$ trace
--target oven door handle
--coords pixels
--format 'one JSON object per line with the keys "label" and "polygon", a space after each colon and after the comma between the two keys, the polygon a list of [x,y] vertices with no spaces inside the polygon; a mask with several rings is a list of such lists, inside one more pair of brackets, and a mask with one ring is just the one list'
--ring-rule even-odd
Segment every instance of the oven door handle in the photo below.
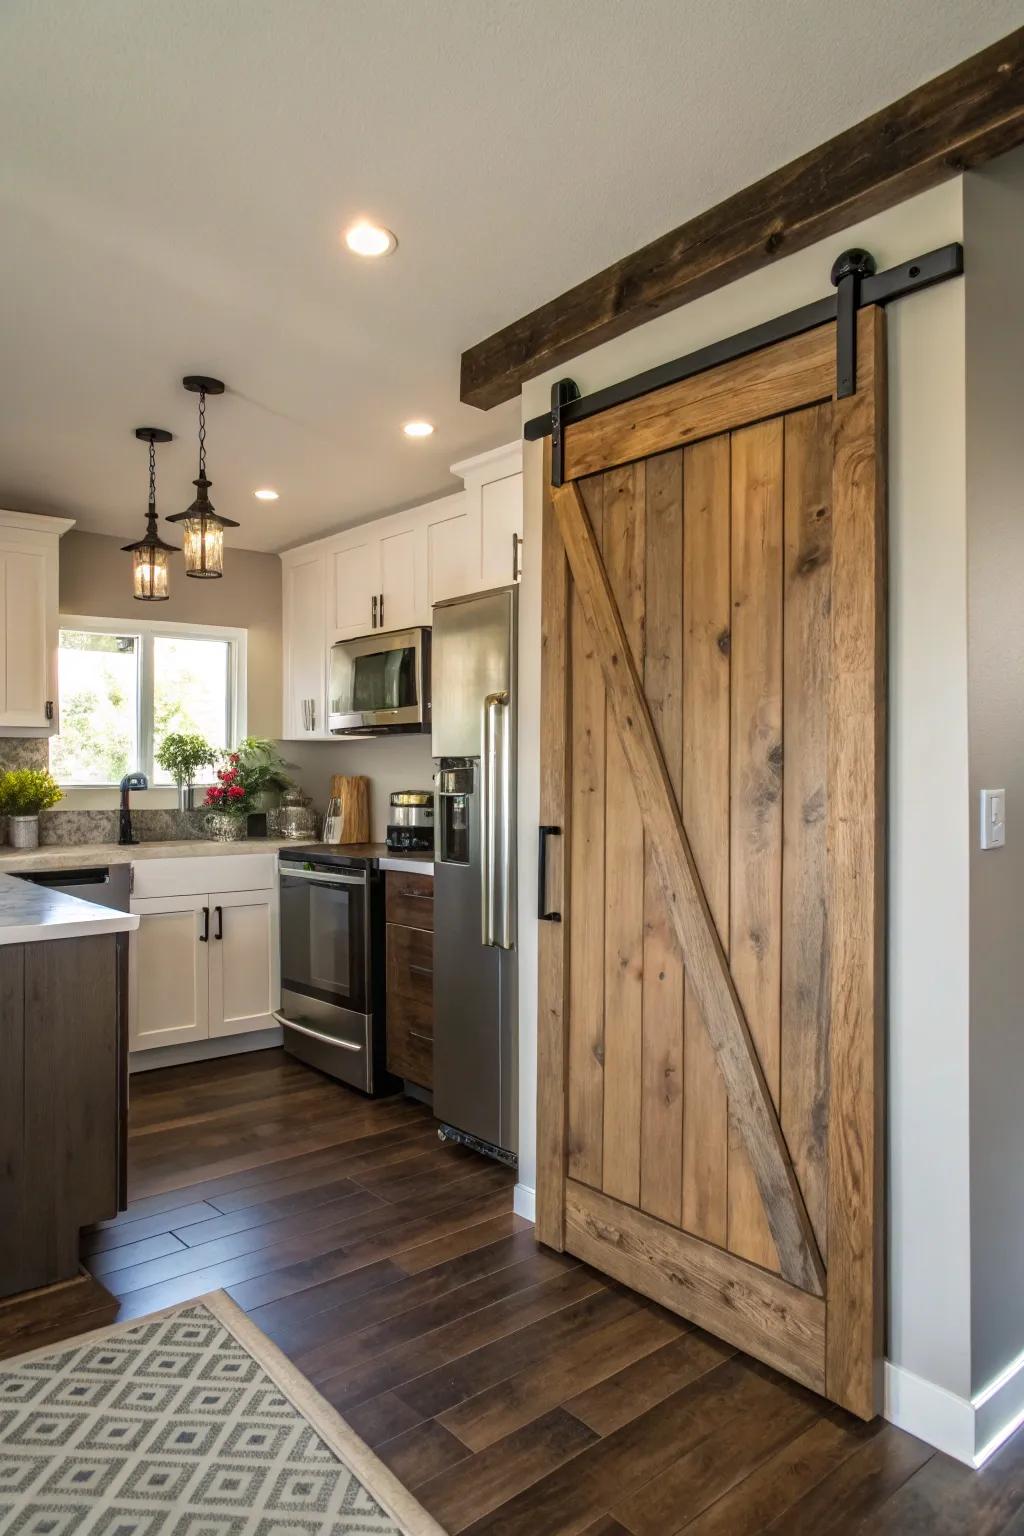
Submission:
{"label": "oven door handle", "polygon": [[281,1026],[293,1029],[302,1034],[324,1043],[354,1052],[359,1052],[363,1051],[363,1046],[359,1044],[342,1040],[311,1028],[285,1016],[277,1011],[273,1011],[272,1016]]}
{"label": "oven door handle", "polygon": [[281,879],[300,879],[312,883],[324,885],[366,885],[366,874],[348,875],[292,868],[282,865],[280,869]]}

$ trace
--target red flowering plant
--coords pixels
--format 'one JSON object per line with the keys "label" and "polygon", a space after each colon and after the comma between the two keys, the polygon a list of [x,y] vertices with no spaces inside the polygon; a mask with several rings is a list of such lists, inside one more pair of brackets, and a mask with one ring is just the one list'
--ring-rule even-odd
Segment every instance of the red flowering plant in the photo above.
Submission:
{"label": "red flowering plant", "polygon": [[247,816],[252,808],[251,803],[256,787],[253,774],[238,752],[229,752],[224,755],[223,765],[216,772],[217,783],[208,788],[204,803],[209,809],[225,812],[242,817]]}

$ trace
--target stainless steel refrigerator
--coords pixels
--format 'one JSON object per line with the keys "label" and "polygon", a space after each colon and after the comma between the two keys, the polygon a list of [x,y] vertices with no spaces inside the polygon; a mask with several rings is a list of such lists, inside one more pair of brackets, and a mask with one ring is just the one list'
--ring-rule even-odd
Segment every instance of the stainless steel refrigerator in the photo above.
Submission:
{"label": "stainless steel refrigerator", "polygon": [[434,959],[434,1113],[460,1139],[512,1160],[517,1148],[516,764],[517,587],[447,601],[434,607],[432,641],[432,749],[435,770]]}

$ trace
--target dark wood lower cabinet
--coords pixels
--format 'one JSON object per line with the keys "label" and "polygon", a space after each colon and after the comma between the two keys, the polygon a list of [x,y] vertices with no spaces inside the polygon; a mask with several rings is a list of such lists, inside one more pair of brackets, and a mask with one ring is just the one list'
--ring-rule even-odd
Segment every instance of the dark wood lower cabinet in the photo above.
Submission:
{"label": "dark wood lower cabinet", "polygon": [[416,876],[387,872],[387,1065],[389,1070],[409,1082],[429,1090],[433,1088],[433,882],[430,876]]}
{"label": "dark wood lower cabinet", "polygon": [[78,1273],[80,1228],[115,1216],[124,1203],[126,1151],[126,935],[105,935],[0,947],[0,1157],[3,1163],[0,1184],[0,1297],[71,1279]]}

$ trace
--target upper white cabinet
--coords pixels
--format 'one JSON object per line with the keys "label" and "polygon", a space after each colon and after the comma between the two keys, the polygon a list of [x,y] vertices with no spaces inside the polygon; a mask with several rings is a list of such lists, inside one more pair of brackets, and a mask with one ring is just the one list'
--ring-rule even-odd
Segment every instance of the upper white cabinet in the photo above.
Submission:
{"label": "upper white cabinet", "polygon": [[283,569],[283,675],[284,679],[283,734],[288,740],[303,737],[328,737],[325,707],[327,690],[325,632],[327,579],[326,562],[321,554],[309,554],[299,551],[295,560],[286,560]]}
{"label": "upper white cabinet", "polygon": [[4,511],[0,513],[0,736],[50,736],[59,730],[57,680],[60,537],[73,526],[73,521]]}
{"label": "upper white cabinet", "polygon": [[433,605],[450,598],[506,585],[519,579],[522,526],[522,448],[519,442],[450,466],[464,482],[465,489],[417,508],[370,522],[282,555],[284,588],[284,736],[289,739],[326,739],[329,648],[336,642],[431,623]]}
{"label": "upper white cabinet", "polygon": [[380,590],[380,540],[368,530],[360,530],[363,535],[346,547],[336,549],[329,561],[333,598],[330,625],[333,639],[357,638],[376,626],[376,613]]}
{"label": "upper white cabinet", "polygon": [[464,481],[473,560],[472,580],[463,591],[488,590],[520,580],[523,518],[522,448],[519,442],[450,466]]}

